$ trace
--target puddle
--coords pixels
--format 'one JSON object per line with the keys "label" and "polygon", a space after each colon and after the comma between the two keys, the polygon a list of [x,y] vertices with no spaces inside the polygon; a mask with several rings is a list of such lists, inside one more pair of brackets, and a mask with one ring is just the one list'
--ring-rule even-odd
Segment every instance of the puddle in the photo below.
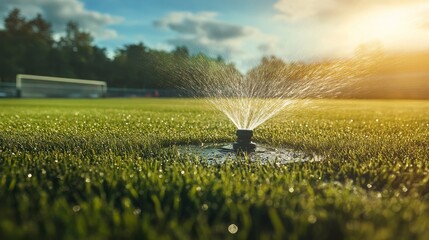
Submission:
{"label": "puddle", "polygon": [[242,160],[244,159],[252,161],[257,161],[271,163],[281,163],[304,162],[311,161],[309,162],[321,161],[323,157],[313,154],[311,154],[286,148],[276,148],[262,144],[258,144],[255,152],[242,155],[237,155],[233,149],[232,144],[206,144],[202,145],[182,145],[176,146],[179,154],[194,155],[198,156],[203,159],[216,163],[222,163],[227,160]]}

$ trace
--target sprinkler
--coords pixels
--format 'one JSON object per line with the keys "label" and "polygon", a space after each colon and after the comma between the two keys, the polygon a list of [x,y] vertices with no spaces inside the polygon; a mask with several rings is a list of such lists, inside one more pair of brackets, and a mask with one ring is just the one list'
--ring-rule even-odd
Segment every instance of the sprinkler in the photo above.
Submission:
{"label": "sprinkler", "polygon": [[243,129],[238,129],[236,132],[237,140],[238,141],[233,143],[233,148],[235,152],[240,153],[238,152],[247,153],[254,152],[256,148],[256,144],[253,142],[251,142],[251,139],[253,135],[253,130]]}

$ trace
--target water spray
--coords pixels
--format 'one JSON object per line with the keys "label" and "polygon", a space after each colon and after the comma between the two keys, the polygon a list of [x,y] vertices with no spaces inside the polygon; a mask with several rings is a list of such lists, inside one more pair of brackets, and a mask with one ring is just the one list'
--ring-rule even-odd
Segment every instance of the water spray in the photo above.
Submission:
{"label": "water spray", "polygon": [[255,143],[251,141],[254,129],[283,110],[302,107],[306,102],[302,100],[334,96],[341,92],[344,87],[365,76],[368,64],[364,61],[357,60],[331,61],[311,64],[291,63],[284,62],[280,59],[272,58],[262,62],[256,67],[243,74],[238,71],[230,64],[210,60],[203,57],[197,59],[191,58],[181,61],[179,65],[175,67],[178,71],[167,72],[174,75],[172,79],[176,79],[179,73],[180,88],[190,95],[200,97],[225,114],[236,127],[237,141],[227,147],[220,148],[228,153],[235,152],[237,156],[241,153],[256,153],[248,155],[257,156],[265,151],[268,155],[272,156],[272,151],[260,144],[257,152]]}
{"label": "water spray", "polygon": [[256,148],[256,144],[255,143],[251,141],[251,139],[253,135],[253,130],[245,129],[238,129],[236,132],[237,140],[238,141],[233,143],[233,148],[235,152],[239,153],[239,152],[243,153],[247,153],[254,152]]}

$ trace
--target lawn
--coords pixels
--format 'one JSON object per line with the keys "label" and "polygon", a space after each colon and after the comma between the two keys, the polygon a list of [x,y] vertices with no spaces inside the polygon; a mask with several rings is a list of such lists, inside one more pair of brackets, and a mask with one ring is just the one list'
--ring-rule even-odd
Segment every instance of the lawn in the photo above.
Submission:
{"label": "lawn", "polygon": [[323,156],[323,161],[282,164],[258,162],[250,162],[245,159],[217,164],[212,164],[198,156],[179,154],[174,145],[234,142],[234,126],[221,114],[200,100],[180,99],[101,99],[97,100],[5,99],[0,101],[0,239],[126,239],[130,238],[153,239],[427,239],[429,229],[429,101],[318,100],[296,109],[284,111],[255,130],[254,142],[315,153]]}

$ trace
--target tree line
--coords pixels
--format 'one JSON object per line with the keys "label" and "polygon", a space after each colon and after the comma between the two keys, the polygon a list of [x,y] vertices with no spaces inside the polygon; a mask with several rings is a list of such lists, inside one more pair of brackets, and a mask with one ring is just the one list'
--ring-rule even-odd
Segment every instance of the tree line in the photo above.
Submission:
{"label": "tree line", "polygon": [[222,66],[228,65],[220,57],[212,58],[203,54],[191,55],[186,47],[182,46],[176,48],[170,52],[148,48],[144,43],[127,44],[116,50],[113,57],[109,58],[105,49],[94,44],[94,39],[90,32],[82,30],[75,22],[69,22],[65,27],[65,34],[56,41],[53,36],[52,25],[40,14],[30,20],[23,17],[19,9],[13,9],[4,20],[4,29],[0,30],[0,82],[13,82],[17,74],[28,74],[99,80],[106,81],[109,86],[128,88],[171,88],[175,82],[180,82],[181,74],[172,74],[185,64],[196,62],[202,62],[206,64]]}

